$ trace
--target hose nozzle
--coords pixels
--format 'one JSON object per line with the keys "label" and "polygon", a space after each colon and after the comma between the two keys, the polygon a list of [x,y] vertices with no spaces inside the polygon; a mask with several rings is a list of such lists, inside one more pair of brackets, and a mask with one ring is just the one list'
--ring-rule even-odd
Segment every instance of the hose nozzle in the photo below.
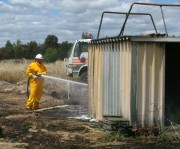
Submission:
{"label": "hose nozzle", "polygon": [[36,74],[37,77],[41,77],[42,74]]}

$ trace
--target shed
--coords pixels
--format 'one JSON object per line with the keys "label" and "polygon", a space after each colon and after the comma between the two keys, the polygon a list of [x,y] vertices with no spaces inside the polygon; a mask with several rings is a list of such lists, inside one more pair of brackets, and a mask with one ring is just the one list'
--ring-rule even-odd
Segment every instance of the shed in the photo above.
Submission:
{"label": "shed", "polygon": [[[123,27],[119,35],[115,37],[102,38],[98,38],[92,41],[89,45],[88,79],[89,105],[89,114],[98,120],[115,119],[128,121],[133,126],[138,125],[143,126],[166,125],[168,120],[179,123],[180,119],[179,115],[180,111],[180,86],[179,88],[180,80],[180,37],[176,36],[168,36],[167,29],[165,34],[158,34],[155,27],[155,33],[147,35],[133,36],[125,36],[122,34],[128,17],[131,13],[132,6],[136,4],[141,5],[167,6],[167,5],[139,3],[133,3],[130,8],[129,12],[127,13]],[[180,5],[168,5],[174,7],[179,7]]]}

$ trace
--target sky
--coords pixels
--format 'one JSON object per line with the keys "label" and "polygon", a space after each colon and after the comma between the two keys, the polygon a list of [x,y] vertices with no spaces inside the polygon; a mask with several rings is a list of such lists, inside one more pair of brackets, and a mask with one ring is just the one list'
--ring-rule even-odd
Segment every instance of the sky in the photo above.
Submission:
{"label": "sky", "polygon": [[[16,43],[17,40],[19,40],[24,44],[25,44],[31,41],[35,41],[40,44],[44,43],[45,39],[48,35],[54,35],[58,38],[58,42],[61,43],[65,41],[73,42],[77,39],[80,39],[83,32],[87,32],[92,34],[94,39],[96,39],[100,23],[102,13],[105,11],[122,12],[128,12],[130,7],[133,2],[153,3],[164,4],[180,4],[180,0],[112,0],[46,0],[0,0],[0,47],[4,47],[8,39],[12,43]],[[127,22],[127,28],[123,34],[146,34],[153,33],[155,30],[152,24],[150,17],[146,15],[142,16],[132,15]],[[100,33],[99,38],[115,36],[118,36],[125,18],[125,15],[109,14],[105,14],[103,18],[101,29]],[[180,35],[180,28],[179,30],[180,22],[180,7],[163,7],[164,14],[167,24],[168,34],[172,33],[172,35]],[[164,30],[160,7],[142,6],[137,5],[136,7],[134,6],[132,10],[133,13],[153,13],[154,21],[159,33],[164,33]]]}

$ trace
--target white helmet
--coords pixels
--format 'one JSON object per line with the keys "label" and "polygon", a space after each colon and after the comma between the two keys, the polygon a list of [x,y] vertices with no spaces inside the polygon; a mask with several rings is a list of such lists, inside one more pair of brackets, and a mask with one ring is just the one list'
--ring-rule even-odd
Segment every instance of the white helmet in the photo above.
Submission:
{"label": "white helmet", "polygon": [[43,56],[41,54],[37,54],[35,58],[36,59],[43,59]]}

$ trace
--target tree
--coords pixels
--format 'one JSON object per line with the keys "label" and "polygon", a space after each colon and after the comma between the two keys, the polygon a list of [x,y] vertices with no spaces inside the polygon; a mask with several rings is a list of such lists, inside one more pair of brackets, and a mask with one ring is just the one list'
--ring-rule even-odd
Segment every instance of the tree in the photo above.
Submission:
{"label": "tree", "polygon": [[20,40],[16,40],[18,41],[16,42],[14,50],[15,50],[15,58],[22,58],[23,57],[23,53],[22,48],[23,50],[22,45],[22,44]]}
{"label": "tree", "polygon": [[10,59],[14,58],[15,53],[13,44],[10,44],[12,43],[8,40],[5,45],[5,52],[4,50],[5,54],[5,59]]}
{"label": "tree", "polygon": [[69,54],[73,45],[72,43],[68,43],[68,41],[64,41],[66,42],[61,42],[63,43],[59,44],[59,51],[58,49],[59,55],[59,59],[62,60],[67,57],[68,57]]}
{"label": "tree", "polygon": [[38,51],[38,45],[36,41],[29,41],[31,42],[27,43],[27,53],[26,58],[30,59],[34,58],[35,54],[36,56],[36,51]]}
{"label": "tree", "polygon": [[53,48],[58,49],[58,38],[54,35],[48,35],[45,40],[44,44],[46,49],[49,48]]}
{"label": "tree", "polygon": [[6,51],[5,47],[1,47],[3,48],[0,48],[0,60],[6,59],[5,58],[5,49]]}
{"label": "tree", "polygon": [[27,54],[27,45],[23,45],[20,40],[16,40],[18,41],[15,43],[13,43],[14,49],[15,55],[14,53],[15,57],[14,56],[15,60],[17,57],[17,59],[22,58],[26,58]]}
{"label": "tree", "polygon": [[57,49],[52,48],[48,48],[46,51],[45,55],[44,56],[44,61],[47,62],[55,62],[58,58],[58,54]]}
{"label": "tree", "polygon": [[8,40],[5,45],[5,47],[0,48],[0,60],[7,59],[25,58],[30,59],[34,59],[35,55],[39,53],[40,53],[45,56],[45,61],[48,62],[53,62],[57,60],[58,59],[62,60],[66,57],[68,57],[68,55],[70,52],[71,48],[73,45],[73,43],[68,43],[68,41],[62,42],[63,43],[58,43],[58,38],[54,35],[48,35],[45,40],[43,44],[37,44],[37,42],[35,41],[31,41],[26,44],[21,44],[23,43],[19,40],[18,40],[14,43],[12,43]]}

